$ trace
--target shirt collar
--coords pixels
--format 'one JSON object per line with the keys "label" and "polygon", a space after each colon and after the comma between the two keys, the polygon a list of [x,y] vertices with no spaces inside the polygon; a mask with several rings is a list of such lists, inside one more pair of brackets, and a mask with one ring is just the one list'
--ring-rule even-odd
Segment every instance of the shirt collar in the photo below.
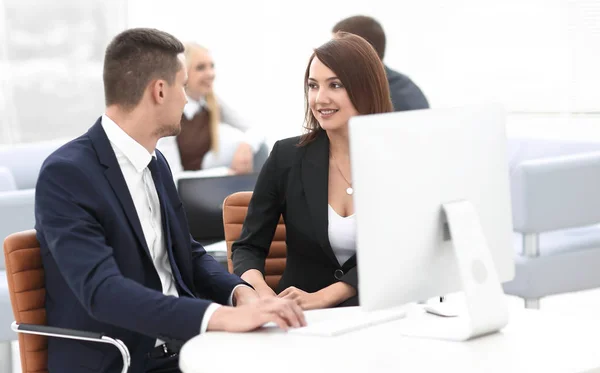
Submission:
{"label": "shirt collar", "polygon": [[112,146],[122,153],[131,163],[138,172],[142,172],[148,165],[153,157],[156,157],[155,152],[149,153],[144,147],[131,137],[111,119],[105,114],[102,117],[102,126]]}
{"label": "shirt collar", "polygon": [[203,97],[198,101],[193,99],[186,95],[188,101],[184,108],[183,112],[185,116],[188,120],[190,120],[206,105],[206,101]]}

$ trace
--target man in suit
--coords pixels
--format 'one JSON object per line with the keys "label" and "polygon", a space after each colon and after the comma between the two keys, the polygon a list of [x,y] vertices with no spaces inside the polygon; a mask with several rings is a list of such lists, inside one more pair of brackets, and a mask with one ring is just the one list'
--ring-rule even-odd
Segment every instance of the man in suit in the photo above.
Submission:
{"label": "man in suit", "polygon": [[[394,70],[384,65],[389,85],[392,103],[395,111],[402,111],[429,108],[429,104],[425,96],[421,90],[409,77]],[[383,29],[380,23],[370,17],[358,15],[347,18],[340,21],[333,27],[332,32],[335,33],[339,31],[348,32],[362,37],[370,43],[374,48],[382,61],[384,57],[386,48],[386,37]]]}
{"label": "man in suit", "polygon": [[[52,326],[104,333],[125,342],[131,353],[131,372],[178,372],[178,351],[183,342],[206,330],[242,332],[252,330],[269,321],[276,322],[282,329],[306,324],[301,310],[294,302],[277,299],[260,300],[255,291],[239,278],[226,272],[189,234],[187,221],[165,158],[155,147],[159,137],[177,135],[186,98],[184,90],[187,78],[182,43],[171,35],[154,29],[130,29],[116,36],[106,49],[103,75],[105,90],[106,112],[85,134],[62,147],[48,157],[42,167],[36,188],[35,218],[45,272],[47,322]],[[122,364],[119,352],[110,345],[55,338],[49,338],[49,372],[120,372]]]}

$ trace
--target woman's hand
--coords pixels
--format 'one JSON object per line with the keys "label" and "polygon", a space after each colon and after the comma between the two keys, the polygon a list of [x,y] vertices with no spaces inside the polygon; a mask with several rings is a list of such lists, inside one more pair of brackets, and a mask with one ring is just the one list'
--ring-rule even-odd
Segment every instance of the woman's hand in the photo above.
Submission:
{"label": "woman's hand", "polygon": [[301,308],[305,310],[325,308],[335,307],[336,306],[357,294],[356,289],[349,285],[343,282],[338,282],[313,293],[309,293],[295,287],[289,287],[280,293],[278,297],[286,299],[293,299]]}
{"label": "woman's hand", "polygon": [[262,274],[259,270],[251,269],[242,274],[241,278],[252,286],[256,291],[260,299],[272,298],[277,297],[276,293],[272,290],[266,282]]}
{"label": "woman's hand", "polygon": [[245,143],[241,143],[235,151],[231,165],[231,170],[233,170],[235,174],[245,174],[253,172],[253,153],[252,148],[249,144]]}
{"label": "woman's hand", "polygon": [[328,308],[328,303],[325,298],[324,293],[321,292],[309,293],[297,288],[292,286],[287,288],[278,295],[279,298],[288,299],[295,301],[303,310],[307,310],[324,308]]}

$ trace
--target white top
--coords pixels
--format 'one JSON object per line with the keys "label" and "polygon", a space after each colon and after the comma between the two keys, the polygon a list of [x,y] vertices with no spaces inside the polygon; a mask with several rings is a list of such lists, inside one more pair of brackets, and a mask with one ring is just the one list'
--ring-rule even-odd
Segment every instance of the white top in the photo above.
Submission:
{"label": "white top", "polygon": [[340,216],[329,204],[328,207],[328,232],[330,244],[337,259],[340,265],[342,265],[351,257],[356,253],[356,223],[355,214],[345,217]]}
{"label": "white top", "polygon": [[[150,154],[144,147],[132,138],[107,116],[103,114],[101,123],[115,154],[134,204],[153,263],[160,279],[164,295],[178,297],[178,293],[173,276],[166,248],[165,238],[163,234],[160,204],[156,188],[150,171],[147,167],[155,153]],[[207,309],[203,318],[200,332],[206,331],[210,317],[220,305],[213,303]],[[165,342],[157,340],[156,346]]]}
{"label": "white top", "polygon": [[[284,332],[274,327],[249,333],[208,333],[192,338],[181,349],[179,364],[183,373],[242,372],[280,373],[283,366],[286,373],[305,373],[314,371],[325,372],[471,372],[501,373],[536,372],[568,373],[573,372],[597,372],[600,368],[600,357],[598,353],[600,342],[600,320],[563,317],[544,311],[519,309],[511,309],[509,324],[500,332],[465,342],[458,342],[400,336],[395,327],[404,320],[393,321],[334,337],[307,336]],[[323,320],[348,317],[361,312],[359,307],[344,307],[305,312],[308,325]],[[296,359],[290,364],[290,351],[300,351],[303,358]],[[236,351],[233,360],[231,351]]]}

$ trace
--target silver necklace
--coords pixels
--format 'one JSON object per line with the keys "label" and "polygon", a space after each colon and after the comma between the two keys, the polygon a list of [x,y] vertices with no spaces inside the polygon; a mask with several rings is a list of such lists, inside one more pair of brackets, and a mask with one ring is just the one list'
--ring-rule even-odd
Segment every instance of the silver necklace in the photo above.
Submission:
{"label": "silver necklace", "polygon": [[339,172],[342,177],[350,187],[346,188],[346,192],[348,195],[352,195],[353,193],[352,183],[348,181],[348,180],[344,175],[342,172],[334,155],[332,151],[331,154],[331,155],[334,161],[334,163]]}

